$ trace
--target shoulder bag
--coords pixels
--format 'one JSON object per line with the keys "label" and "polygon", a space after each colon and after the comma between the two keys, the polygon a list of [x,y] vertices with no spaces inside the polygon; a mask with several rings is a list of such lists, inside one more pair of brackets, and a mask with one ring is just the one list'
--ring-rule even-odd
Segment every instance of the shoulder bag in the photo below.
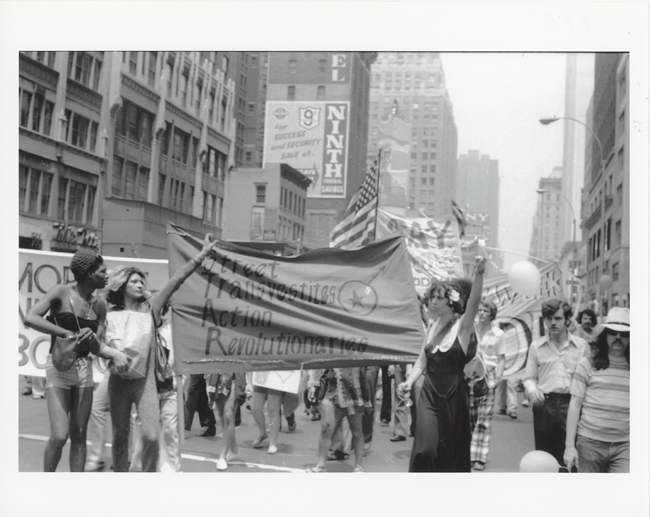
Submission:
{"label": "shoulder bag", "polygon": [[159,394],[168,392],[173,390],[173,384],[174,374],[168,360],[169,352],[163,344],[155,319],[152,312],[155,343],[155,377],[157,390]]}
{"label": "shoulder bag", "polygon": [[[80,345],[80,341],[76,335],[69,338],[55,337],[51,355],[54,367],[59,371],[68,371],[77,359]],[[81,330],[72,299],[68,291],[71,306],[79,331]],[[52,316],[58,327],[58,323],[54,314]]]}

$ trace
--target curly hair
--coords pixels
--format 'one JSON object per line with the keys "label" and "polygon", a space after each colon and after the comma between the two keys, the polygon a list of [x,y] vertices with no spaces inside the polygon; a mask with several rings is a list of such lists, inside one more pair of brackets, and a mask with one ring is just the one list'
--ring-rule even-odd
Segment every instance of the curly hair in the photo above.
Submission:
{"label": "curly hair", "polygon": [[597,318],[596,314],[593,310],[589,309],[584,309],[583,311],[579,312],[579,313],[576,318],[576,322],[579,324],[583,323],[582,322],[583,316],[586,315],[590,317],[592,321],[592,325],[595,326],[597,325]]}
{"label": "curly hair", "polygon": [[[108,273],[109,279],[106,289],[106,299],[109,303],[119,307],[124,307],[124,295],[128,281],[133,274],[138,274],[141,278],[146,287],[146,275],[138,268],[130,266],[122,266],[117,269]],[[150,293],[147,291],[143,291],[143,299],[147,299]]]}
{"label": "curly hair", "polygon": [[434,282],[427,290],[422,299],[427,306],[437,291],[443,291],[443,296],[447,299],[447,303],[455,314],[460,315],[464,314],[472,283],[469,279],[460,278],[451,280],[441,281]]}
{"label": "curly hair", "polygon": [[[607,340],[607,330],[603,329],[594,340],[590,341],[589,344],[592,350],[593,356],[591,360],[595,370],[603,370],[609,368],[609,348]],[[625,352],[625,357],[629,366],[630,360],[629,344]]]}

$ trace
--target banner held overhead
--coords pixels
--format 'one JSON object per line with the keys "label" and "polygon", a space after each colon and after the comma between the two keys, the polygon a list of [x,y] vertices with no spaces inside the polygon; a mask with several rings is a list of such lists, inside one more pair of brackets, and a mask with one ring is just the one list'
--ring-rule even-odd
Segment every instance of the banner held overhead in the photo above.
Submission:
{"label": "banner held overhead", "polygon": [[[399,235],[393,235],[364,247],[350,251],[330,248],[316,250],[292,257],[280,257],[259,252],[225,242],[219,244],[197,272],[190,277],[173,296],[172,313],[177,373],[195,373],[359,366],[367,364],[390,364],[415,362],[422,343],[423,329],[404,239]],[[195,255],[200,246],[200,241],[172,226],[169,236],[169,263],[171,272]]]}

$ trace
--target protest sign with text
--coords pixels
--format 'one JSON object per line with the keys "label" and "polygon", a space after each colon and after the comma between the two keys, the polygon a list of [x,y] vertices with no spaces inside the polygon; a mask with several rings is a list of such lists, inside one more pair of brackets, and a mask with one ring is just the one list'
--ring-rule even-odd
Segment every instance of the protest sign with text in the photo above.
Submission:
{"label": "protest sign with text", "polygon": [[[172,317],[177,373],[195,373],[359,366],[367,364],[389,364],[414,362],[422,345],[423,329],[403,236],[393,236],[352,251],[330,248],[310,251],[294,257],[274,256],[224,242],[219,243],[197,271],[189,277],[173,296]],[[202,243],[174,227],[168,239],[170,273],[195,255]]]}
{"label": "protest sign with text", "polygon": [[[24,325],[24,318],[27,313],[44,295],[48,290],[58,284],[68,284],[76,282],[69,266],[73,254],[44,251],[25,250],[21,249],[19,255],[19,375],[45,377],[45,366],[52,337]],[[136,265],[146,274],[149,289],[154,291],[160,289],[168,279],[168,268],[166,260],[154,260],[130,258],[104,257],[104,262],[108,270],[124,265]],[[95,380],[100,379],[105,369],[104,360],[93,362]]]}
{"label": "protest sign with text", "polygon": [[463,271],[458,226],[457,222],[454,217],[449,217],[444,220],[438,221],[428,218],[417,218],[405,217],[391,213],[380,208],[377,212],[377,227],[376,234],[378,238],[397,232],[404,234],[410,260],[416,291],[421,294],[431,285],[432,280],[445,280],[464,276]]}

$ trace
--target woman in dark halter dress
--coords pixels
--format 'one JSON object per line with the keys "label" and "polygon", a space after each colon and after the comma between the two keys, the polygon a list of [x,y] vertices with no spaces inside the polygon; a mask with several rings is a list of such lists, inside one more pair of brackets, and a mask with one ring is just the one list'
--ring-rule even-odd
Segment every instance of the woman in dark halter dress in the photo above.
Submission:
{"label": "woman in dark halter dress", "polygon": [[409,467],[409,472],[471,472],[470,447],[471,434],[467,387],[464,381],[464,365],[476,354],[477,342],[473,327],[480,301],[485,267],[485,257],[477,257],[474,280],[468,297],[465,287],[466,281],[452,280],[432,285],[424,297],[431,318],[421,352],[407,380],[398,386],[398,392],[407,398],[412,386],[422,373],[426,375],[417,404],[417,412],[415,436]]}
{"label": "woman in dark halter dress", "polygon": [[70,452],[70,472],[83,472],[86,456],[86,432],[92,404],[94,386],[90,353],[112,359],[115,364],[124,369],[128,366],[128,357],[123,353],[99,344],[103,333],[106,310],[104,301],[93,292],[106,286],[106,269],[101,256],[90,250],[80,250],[72,257],[70,267],[76,281],[75,285],[59,284],[48,291],[42,300],[35,304],[25,317],[25,325],[52,336],[52,347],[56,337],[69,337],[76,336],[80,344],[77,359],[68,371],[60,371],[55,368],[49,354],[46,365],[47,402],[51,428],[50,436],[45,448],[44,459],[44,472],[55,472],[69,435],[71,441]]}

